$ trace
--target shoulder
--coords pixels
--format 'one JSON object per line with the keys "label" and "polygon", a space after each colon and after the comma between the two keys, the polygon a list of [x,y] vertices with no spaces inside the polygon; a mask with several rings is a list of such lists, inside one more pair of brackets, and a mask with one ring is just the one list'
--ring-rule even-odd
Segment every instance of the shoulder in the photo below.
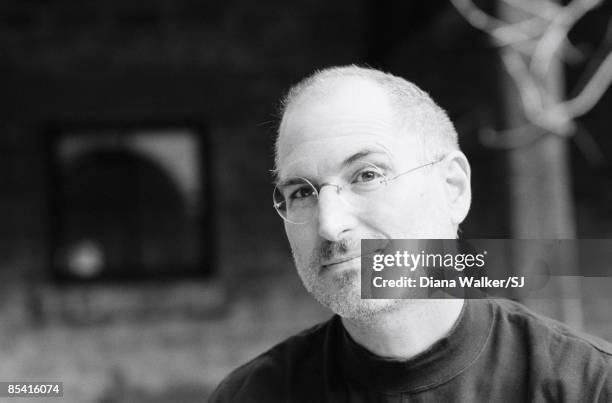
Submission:
{"label": "shoulder", "polygon": [[[542,393],[542,399],[559,400],[564,395],[570,401],[612,401],[612,345],[606,341],[575,330],[555,320],[538,315],[519,303],[506,300],[491,300],[495,316],[495,326],[498,334],[496,347],[514,356],[525,357],[527,361],[526,369],[531,378],[530,383]],[[503,344],[511,346],[504,349]]]}
{"label": "shoulder", "polygon": [[316,360],[326,337],[327,330],[335,319],[331,319],[303,331],[285,340],[231,372],[218,386],[210,398],[210,402],[257,401],[273,401],[271,394],[281,389],[296,368],[313,365],[308,361]]}
{"label": "shoulder", "polygon": [[520,303],[508,300],[492,300],[494,307],[496,324],[504,328],[508,331],[514,331],[518,330],[531,341],[536,342],[541,341],[552,347],[557,348],[561,346],[571,346],[571,348],[590,353],[600,357],[604,360],[612,361],[612,344],[602,339],[583,333],[555,320],[536,314]]}
{"label": "shoulder", "polygon": [[533,384],[545,391],[545,396],[565,396],[584,397],[584,401],[592,401],[612,399],[612,345],[604,340],[577,331],[559,322],[534,313],[524,306],[515,302],[503,300],[492,300],[495,315],[495,326],[497,330],[496,348],[504,351],[511,356],[526,358],[527,370],[531,375]]}

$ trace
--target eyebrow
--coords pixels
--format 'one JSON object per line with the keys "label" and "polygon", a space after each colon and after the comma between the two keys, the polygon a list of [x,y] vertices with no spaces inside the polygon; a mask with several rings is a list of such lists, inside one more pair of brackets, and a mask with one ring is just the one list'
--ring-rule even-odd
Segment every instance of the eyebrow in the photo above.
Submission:
{"label": "eyebrow", "polygon": [[287,179],[279,181],[276,185],[279,187],[285,187],[303,183],[301,177],[291,177]]}
{"label": "eyebrow", "polygon": [[365,149],[356,153],[344,160],[341,166],[344,168],[361,159],[373,154],[380,154],[387,155],[387,153],[383,151],[376,149]]}

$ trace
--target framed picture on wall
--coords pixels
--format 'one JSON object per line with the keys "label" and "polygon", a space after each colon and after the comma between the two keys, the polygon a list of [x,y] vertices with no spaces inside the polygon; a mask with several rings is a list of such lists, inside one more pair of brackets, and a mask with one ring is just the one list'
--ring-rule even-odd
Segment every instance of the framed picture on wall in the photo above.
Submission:
{"label": "framed picture on wall", "polygon": [[51,164],[50,247],[50,264],[54,278],[60,281],[93,281],[162,280],[195,276],[208,276],[214,271],[211,257],[212,249],[210,187],[205,132],[196,126],[165,125],[141,125],[109,126],[99,125],[59,126],[52,135],[50,151]]}

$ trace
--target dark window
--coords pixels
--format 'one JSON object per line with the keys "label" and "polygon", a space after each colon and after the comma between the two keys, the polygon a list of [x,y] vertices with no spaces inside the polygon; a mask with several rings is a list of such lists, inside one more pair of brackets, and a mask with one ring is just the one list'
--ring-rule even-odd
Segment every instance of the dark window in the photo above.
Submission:
{"label": "dark window", "polygon": [[206,150],[202,132],[195,129],[176,127],[151,129],[143,128],[60,129],[52,138],[52,155],[51,258],[51,267],[55,278],[60,281],[86,281],[159,280],[210,275],[213,271],[211,255],[210,208],[207,195],[210,191],[206,169]]}

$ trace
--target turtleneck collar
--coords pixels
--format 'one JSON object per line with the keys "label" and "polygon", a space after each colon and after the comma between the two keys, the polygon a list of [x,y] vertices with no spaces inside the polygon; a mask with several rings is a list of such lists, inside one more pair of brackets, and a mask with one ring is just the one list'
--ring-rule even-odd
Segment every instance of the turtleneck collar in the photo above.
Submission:
{"label": "turtleneck collar", "polygon": [[448,335],[436,342],[425,351],[406,361],[393,360],[377,356],[355,342],[344,328],[339,316],[334,317],[334,326],[339,326],[338,332],[341,346],[338,352],[343,372],[348,379],[384,392],[414,392],[431,388],[448,381],[470,366],[478,357],[483,348],[492,328],[494,312],[488,300],[466,300],[459,317]]}

